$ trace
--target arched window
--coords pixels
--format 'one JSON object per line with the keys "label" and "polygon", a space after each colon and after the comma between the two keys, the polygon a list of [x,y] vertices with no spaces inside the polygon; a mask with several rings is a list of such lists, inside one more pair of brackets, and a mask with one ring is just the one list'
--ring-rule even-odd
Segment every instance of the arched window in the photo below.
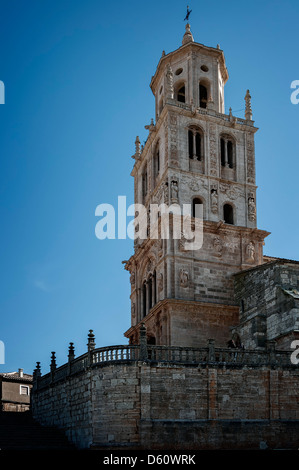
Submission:
{"label": "arched window", "polygon": [[142,287],[142,314],[144,318],[147,314],[148,314],[150,310],[157,302],[157,286],[156,271],[153,271],[155,272],[149,274],[146,280],[143,282]]}
{"label": "arched window", "polygon": [[232,205],[228,204],[225,204],[223,207],[223,218],[225,223],[228,224],[234,224],[234,216],[233,209]]}
{"label": "arched window", "polygon": [[199,105],[200,107],[205,109],[207,108],[208,96],[208,87],[201,83],[199,85]]}
{"label": "arched window", "polygon": [[188,131],[188,140],[189,158],[192,159],[196,159],[200,161],[202,160],[203,156],[203,135],[201,131],[199,129],[195,128],[190,128]]}
{"label": "arched window", "polygon": [[229,168],[234,168],[235,164],[234,165],[235,159],[235,145],[234,141],[231,136],[226,135],[222,135],[220,139],[221,162],[221,166]]}
{"label": "arched window", "polygon": [[183,85],[178,89],[177,94],[177,101],[184,103],[185,103],[185,85]]}
{"label": "arched window", "polygon": [[197,197],[193,199],[192,204],[192,217],[202,218],[203,201],[199,198]]}

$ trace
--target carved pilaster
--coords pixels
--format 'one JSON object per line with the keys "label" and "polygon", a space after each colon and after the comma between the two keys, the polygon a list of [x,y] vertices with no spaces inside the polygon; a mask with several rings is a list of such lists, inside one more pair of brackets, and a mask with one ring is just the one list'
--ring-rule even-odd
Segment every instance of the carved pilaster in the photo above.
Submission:
{"label": "carved pilaster", "polygon": [[209,134],[210,155],[210,175],[213,176],[218,176],[218,168],[217,147],[216,126],[213,124],[210,125]]}

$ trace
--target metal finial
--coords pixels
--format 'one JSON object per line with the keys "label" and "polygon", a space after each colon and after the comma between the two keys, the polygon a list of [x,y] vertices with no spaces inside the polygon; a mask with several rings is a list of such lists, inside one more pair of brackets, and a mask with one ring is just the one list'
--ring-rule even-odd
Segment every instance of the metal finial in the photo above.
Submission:
{"label": "metal finial", "polygon": [[189,6],[187,4],[187,11],[186,15],[184,19],[184,21],[188,21],[190,15],[192,11],[193,10],[189,10]]}

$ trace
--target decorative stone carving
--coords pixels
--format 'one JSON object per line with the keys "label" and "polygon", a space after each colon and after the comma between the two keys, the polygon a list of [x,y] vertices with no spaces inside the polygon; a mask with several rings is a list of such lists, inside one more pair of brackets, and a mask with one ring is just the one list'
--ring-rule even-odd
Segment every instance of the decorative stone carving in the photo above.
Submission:
{"label": "decorative stone carving", "polygon": [[210,125],[209,133],[210,153],[210,175],[214,176],[218,176],[217,165],[217,143],[216,130],[216,126],[213,124]]}
{"label": "decorative stone carving", "polygon": [[223,246],[222,239],[221,241],[220,237],[215,237],[214,240],[213,247],[215,256],[221,257],[222,256]]}
{"label": "decorative stone carving", "polygon": [[173,113],[171,114],[170,115],[170,125],[173,126],[177,126],[177,115]]}
{"label": "decorative stone carving", "polygon": [[150,124],[145,126],[145,130],[146,128],[149,132],[149,133],[153,132],[156,128],[154,124],[154,121],[152,117],[151,122]]}
{"label": "decorative stone carving", "polygon": [[207,105],[207,109],[209,110],[213,110],[214,108],[214,103],[211,93],[208,98]]}
{"label": "decorative stone carving", "polygon": [[131,314],[134,319],[135,317],[135,303],[132,303],[131,308]]}
{"label": "decorative stone carving", "polygon": [[248,202],[248,216],[249,220],[254,221],[256,220],[256,207],[255,202],[253,197],[249,197]]}
{"label": "decorative stone carving", "polygon": [[255,247],[253,243],[254,242],[250,242],[247,246],[246,248],[246,252],[247,260],[250,261],[254,261],[255,259]]}
{"label": "decorative stone carving", "polygon": [[135,154],[131,157],[137,160],[138,159],[140,159],[141,153],[141,146],[139,136],[137,136],[135,142]]}
{"label": "decorative stone carving", "polygon": [[205,191],[208,187],[206,179],[203,178],[198,176],[194,177],[190,175],[186,176],[185,175],[181,175],[180,180],[180,184],[191,189],[195,194],[203,189],[205,189]]}
{"label": "decorative stone carving", "polygon": [[169,121],[169,137],[170,143],[169,147],[170,155],[169,154],[171,166],[172,165],[178,168],[178,158],[177,139],[177,135],[178,131],[177,124],[177,115],[175,114],[170,114]]}
{"label": "decorative stone carving", "polygon": [[247,181],[254,184],[255,182],[255,174],[254,153],[254,138],[252,134],[248,134],[247,137]]}
{"label": "decorative stone carving", "polygon": [[169,63],[167,66],[166,80],[167,88],[167,98],[172,99],[174,98],[174,94],[173,77],[173,72],[171,67]]}
{"label": "decorative stone carving", "polygon": [[243,192],[236,187],[226,183],[222,183],[221,182],[220,187],[221,192],[224,192],[230,200],[234,200],[238,198],[239,197],[244,196]]}
{"label": "decorative stone carving", "polygon": [[180,272],[180,283],[181,287],[188,287],[189,279],[189,274],[187,270],[181,269]]}
{"label": "decorative stone carving", "polygon": [[229,240],[225,241],[225,245],[229,252],[237,253],[239,250],[239,244],[238,242],[233,240],[234,241],[227,241]]}
{"label": "decorative stone carving", "polygon": [[[163,128],[164,130],[164,134],[165,142],[168,143],[168,124],[167,120],[165,120]],[[165,155],[165,160],[167,163],[168,159],[168,146],[166,143],[164,151]]]}
{"label": "decorative stone carving", "polygon": [[179,190],[178,186],[178,182],[176,180],[172,180],[171,183],[171,202],[178,202],[178,190]]}
{"label": "decorative stone carving", "polygon": [[251,96],[249,90],[247,90],[246,94],[244,100],[245,98],[245,119],[248,120],[252,120],[252,116],[251,101]]}
{"label": "decorative stone carving", "polygon": [[131,285],[134,285],[135,283],[135,273],[132,273],[130,277],[130,281]]}
{"label": "decorative stone carving", "polygon": [[216,214],[218,213],[218,193],[216,188],[212,188],[214,189],[211,189],[211,211]]}

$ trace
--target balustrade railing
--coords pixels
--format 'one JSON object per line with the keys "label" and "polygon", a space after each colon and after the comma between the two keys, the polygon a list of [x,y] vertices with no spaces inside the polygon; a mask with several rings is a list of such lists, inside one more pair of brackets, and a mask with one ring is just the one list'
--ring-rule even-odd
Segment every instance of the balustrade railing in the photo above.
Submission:
{"label": "balustrade railing", "polygon": [[43,376],[40,375],[40,367],[37,374],[35,369],[35,384],[40,388],[44,388],[65,379],[65,378],[79,373],[90,367],[96,367],[102,365],[114,363],[145,361],[147,362],[189,364],[197,364],[202,367],[209,366],[217,367],[232,366],[277,366],[286,367],[291,366],[290,357],[291,353],[287,351],[265,350],[252,350],[221,348],[215,348],[213,342],[209,343],[208,347],[199,348],[150,345],[143,343],[139,345],[121,345],[92,349],[78,358],[73,358],[63,365],[57,368],[52,368],[51,371]]}
{"label": "balustrade railing", "polygon": [[126,346],[117,346],[101,348],[93,351],[92,354],[92,364],[97,364],[105,362],[129,360],[130,361],[134,361],[139,359],[139,346],[135,345],[130,345]]}

